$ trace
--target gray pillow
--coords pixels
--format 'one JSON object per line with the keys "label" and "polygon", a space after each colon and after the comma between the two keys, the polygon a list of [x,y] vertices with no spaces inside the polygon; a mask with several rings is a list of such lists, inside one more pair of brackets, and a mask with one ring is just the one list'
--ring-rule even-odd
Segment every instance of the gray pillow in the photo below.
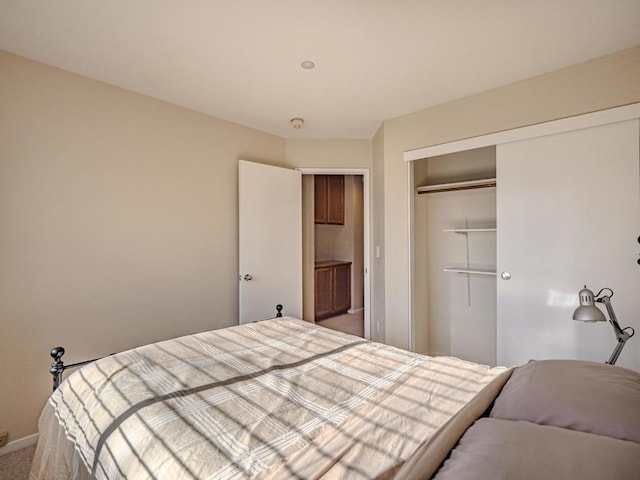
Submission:
{"label": "gray pillow", "polygon": [[640,471],[640,444],[587,433],[517,421],[483,418],[470,427],[433,478],[437,480],[510,480],[517,479],[540,480],[557,479],[568,480],[637,479]]}
{"label": "gray pillow", "polygon": [[634,371],[611,365],[575,360],[545,360],[531,362],[516,369],[497,398],[489,417],[510,420],[523,420],[539,424],[566,428],[640,443],[640,374]]}

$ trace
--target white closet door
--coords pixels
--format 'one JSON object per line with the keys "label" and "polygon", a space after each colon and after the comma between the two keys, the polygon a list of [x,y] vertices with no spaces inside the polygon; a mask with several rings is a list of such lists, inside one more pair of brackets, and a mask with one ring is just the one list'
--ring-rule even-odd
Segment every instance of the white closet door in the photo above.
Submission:
{"label": "white closet door", "polygon": [[[601,287],[610,287],[615,293],[612,303],[621,326],[633,326],[640,335],[640,268],[638,264],[640,226],[639,121],[633,120],[501,145],[497,146],[497,296],[497,362],[503,365],[520,365],[531,359],[570,358],[606,362],[616,343],[612,328],[607,322],[589,324],[572,320],[572,314],[578,303],[578,292],[585,284],[596,293]],[[640,336],[636,336],[628,341],[617,364],[640,370]],[[510,280],[501,279],[501,272],[509,272]]]}

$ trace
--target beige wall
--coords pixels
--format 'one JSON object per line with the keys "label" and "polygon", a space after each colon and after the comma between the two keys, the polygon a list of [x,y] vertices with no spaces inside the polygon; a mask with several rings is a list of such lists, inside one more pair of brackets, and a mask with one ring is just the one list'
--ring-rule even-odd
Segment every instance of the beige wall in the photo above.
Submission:
{"label": "beige wall", "polygon": [[[623,52],[385,122],[371,140],[287,140],[190,111],[8,54],[0,52],[0,330],[0,430],[9,430],[12,440],[36,432],[36,418],[49,390],[49,377],[43,367],[52,361],[46,353],[53,345],[65,344],[71,362],[168,337],[230,325],[237,319],[237,160],[241,158],[290,167],[371,168],[372,246],[372,338],[407,347],[409,335],[408,169],[401,156],[406,150],[640,101],[640,46]],[[375,246],[380,247],[380,257],[375,259]]]}
{"label": "beige wall", "polygon": [[[237,270],[237,162],[239,158],[286,166],[370,166],[370,141],[315,141],[309,146],[223,121],[5,53],[0,53],[0,305],[0,430],[8,430],[12,441],[36,432],[36,420],[50,390],[49,350],[58,344],[67,347],[67,364],[162,339],[237,324],[238,295]],[[329,158],[316,152],[332,153]]]}
{"label": "beige wall", "polygon": [[374,137],[372,143],[372,164],[371,195],[371,228],[372,232],[371,243],[372,247],[371,274],[372,283],[371,304],[371,336],[373,340],[384,341],[385,323],[385,240],[384,230],[385,222],[384,199],[384,125],[380,126]]}
{"label": "beige wall", "polygon": [[48,350],[59,344],[67,347],[69,363],[171,337],[237,324],[237,160],[246,159],[285,161],[284,139],[177,107],[5,53],[0,53],[0,265],[0,365],[0,430],[9,430],[12,441],[36,431],[36,419],[50,389]]}
{"label": "beige wall", "polygon": [[326,168],[372,168],[372,151],[371,140],[361,139],[311,139],[305,140],[289,139],[286,143],[286,165],[298,168],[315,168],[319,167]]}
{"label": "beige wall", "polygon": [[628,104],[640,101],[640,45],[617,53],[473,96],[384,122],[384,200],[385,272],[385,330],[387,342],[400,347],[408,347],[410,299],[409,262],[408,166],[402,161],[404,151],[484,134]]}

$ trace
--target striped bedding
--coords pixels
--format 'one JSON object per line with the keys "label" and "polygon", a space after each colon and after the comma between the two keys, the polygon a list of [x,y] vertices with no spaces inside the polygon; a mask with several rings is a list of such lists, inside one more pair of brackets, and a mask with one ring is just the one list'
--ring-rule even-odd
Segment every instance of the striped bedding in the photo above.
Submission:
{"label": "striped bedding", "polygon": [[424,356],[337,332],[289,317],[285,317],[159,342],[107,357],[86,366],[70,375],[49,399],[39,420],[39,439],[30,479],[137,479],[326,478],[386,478],[424,442],[504,369],[484,366],[454,358]]}

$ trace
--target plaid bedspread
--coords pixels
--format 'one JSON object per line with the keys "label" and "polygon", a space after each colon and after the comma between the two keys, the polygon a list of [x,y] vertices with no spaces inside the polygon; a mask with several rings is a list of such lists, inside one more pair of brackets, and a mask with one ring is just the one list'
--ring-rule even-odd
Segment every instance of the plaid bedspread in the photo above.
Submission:
{"label": "plaid bedspread", "polygon": [[41,416],[39,441],[30,478],[54,480],[59,478],[134,479],[320,478],[373,478],[386,476],[504,369],[492,368],[449,357],[427,357],[365,340],[287,317],[177,338],[141,347],[99,360],[71,374],[52,395]]}

